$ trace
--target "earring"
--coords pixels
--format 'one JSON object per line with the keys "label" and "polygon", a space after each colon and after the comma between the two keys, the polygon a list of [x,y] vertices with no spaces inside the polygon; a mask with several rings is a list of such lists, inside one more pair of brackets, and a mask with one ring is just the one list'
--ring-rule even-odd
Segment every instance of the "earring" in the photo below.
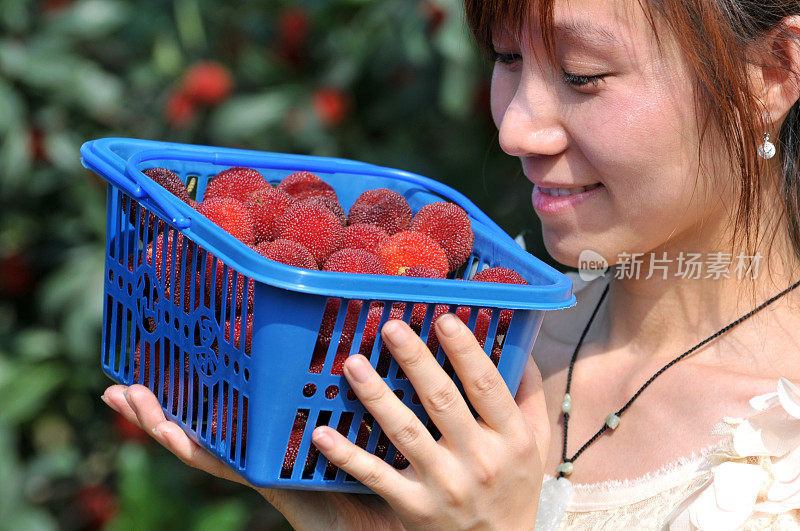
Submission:
{"label": "earring", "polygon": [[776,155],[776,149],[774,144],[769,141],[770,135],[767,131],[764,134],[764,140],[763,144],[759,145],[758,150],[759,156],[765,159],[770,159]]}

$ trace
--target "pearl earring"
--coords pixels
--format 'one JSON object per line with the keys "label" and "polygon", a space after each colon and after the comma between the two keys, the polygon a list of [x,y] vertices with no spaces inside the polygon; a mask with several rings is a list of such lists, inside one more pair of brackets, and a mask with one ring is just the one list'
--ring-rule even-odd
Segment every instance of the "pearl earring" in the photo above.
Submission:
{"label": "pearl earring", "polygon": [[764,132],[764,140],[763,144],[759,145],[758,150],[759,156],[765,159],[771,159],[776,153],[776,149],[773,143],[769,142],[770,136],[769,132]]}

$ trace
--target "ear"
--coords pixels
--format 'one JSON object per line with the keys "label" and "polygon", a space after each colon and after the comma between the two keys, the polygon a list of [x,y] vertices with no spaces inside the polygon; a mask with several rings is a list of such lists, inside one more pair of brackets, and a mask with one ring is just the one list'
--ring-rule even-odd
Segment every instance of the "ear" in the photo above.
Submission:
{"label": "ear", "polygon": [[793,15],[784,18],[780,25],[768,33],[757,56],[751,63],[751,79],[754,84],[754,94],[763,105],[763,112],[775,124],[781,123],[791,108],[800,98],[800,16]]}

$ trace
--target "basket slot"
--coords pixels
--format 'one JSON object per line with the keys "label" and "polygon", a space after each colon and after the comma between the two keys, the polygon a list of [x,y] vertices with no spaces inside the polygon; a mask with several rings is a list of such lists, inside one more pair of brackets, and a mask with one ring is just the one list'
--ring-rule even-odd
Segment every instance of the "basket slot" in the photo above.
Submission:
{"label": "basket slot", "polygon": [[[315,474],[315,470],[320,454],[319,450],[310,441],[310,432],[308,438],[308,452],[302,474],[302,479],[312,479]],[[332,412],[327,410],[319,411],[319,414],[315,426],[316,427],[328,424],[331,418]]]}
{"label": "basket slot", "polygon": [[[336,430],[345,437],[348,438],[354,416],[354,412],[346,411],[341,413]],[[323,479],[330,480],[335,480],[340,470],[339,468],[330,462],[328,462]]]}
{"label": "basket slot", "polygon": [[280,478],[287,479],[292,477],[292,473],[298,456],[301,443],[304,437],[305,429],[310,412],[310,409],[298,409],[295,416],[292,426],[289,432],[289,436],[287,440],[286,451],[280,475]]}
{"label": "basket slot", "polygon": [[[376,423],[374,417],[369,412],[365,412],[359,422],[359,426],[354,444],[362,449],[366,449],[373,427]],[[356,481],[355,478],[348,473],[345,478],[345,481]]]}

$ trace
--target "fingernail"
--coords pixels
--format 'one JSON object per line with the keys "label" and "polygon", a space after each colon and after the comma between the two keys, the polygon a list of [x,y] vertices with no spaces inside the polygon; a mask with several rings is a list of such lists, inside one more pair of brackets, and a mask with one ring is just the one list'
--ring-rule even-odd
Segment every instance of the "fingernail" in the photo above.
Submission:
{"label": "fingernail", "polygon": [[162,442],[166,442],[166,440],[163,433],[160,431],[155,427],[152,430],[152,431],[154,435],[158,440]]}
{"label": "fingernail", "polygon": [[371,365],[362,357],[358,357],[347,364],[348,366],[348,371],[355,380],[360,383],[364,383],[368,381],[370,377]]}
{"label": "fingernail", "polygon": [[383,326],[383,336],[392,344],[398,346],[403,344],[409,339],[409,331],[404,325],[396,321],[390,321]]}
{"label": "fingernail", "polygon": [[312,439],[313,443],[321,450],[326,451],[332,449],[333,445],[333,440],[327,433],[318,431],[313,434]]}
{"label": "fingernail", "polygon": [[119,410],[105,395],[101,395],[101,400],[114,411],[119,412]]}
{"label": "fingernail", "polygon": [[446,314],[438,319],[437,324],[440,330],[444,336],[449,337],[455,337],[458,333],[460,329],[460,321],[457,317],[452,314]]}

